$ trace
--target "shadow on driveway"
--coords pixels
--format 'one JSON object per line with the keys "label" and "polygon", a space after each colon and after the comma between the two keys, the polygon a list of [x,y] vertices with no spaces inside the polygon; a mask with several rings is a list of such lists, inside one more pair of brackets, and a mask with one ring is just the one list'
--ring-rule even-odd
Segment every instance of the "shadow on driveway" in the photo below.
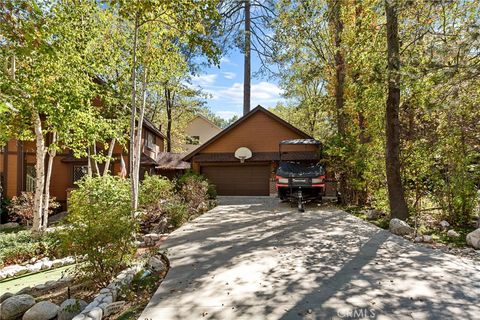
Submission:
{"label": "shadow on driveway", "polygon": [[350,319],[368,318],[375,319],[477,319],[480,314],[480,268],[471,261],[417,246],[335,208],[311,207],[303,214],[285,204],[279,204],[274,198],[221,198],[221,205],[174,232],[162,246],[167,252],[172,268],[139,319]]}

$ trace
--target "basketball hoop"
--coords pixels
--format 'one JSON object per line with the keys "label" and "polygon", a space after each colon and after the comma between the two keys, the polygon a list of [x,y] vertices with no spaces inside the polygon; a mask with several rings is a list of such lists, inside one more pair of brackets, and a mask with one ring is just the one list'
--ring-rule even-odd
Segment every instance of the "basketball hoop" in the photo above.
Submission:
{"label": "basketball hoop", "polygon": [[239,147],[235,152],[234,156],[238,159],[239,159],[241,163],[244,163],[246,159],[248,159],[252,157],[252,151],[249,149],[245,147]]}

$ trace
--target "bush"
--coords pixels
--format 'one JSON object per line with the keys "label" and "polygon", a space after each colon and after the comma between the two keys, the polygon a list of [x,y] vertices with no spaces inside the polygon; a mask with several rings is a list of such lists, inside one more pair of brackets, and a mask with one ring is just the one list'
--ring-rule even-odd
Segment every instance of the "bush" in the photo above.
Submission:
{"label": "bush", "polygon": [[189,215],[188,209],[186,205],[178,202],[174,202],[172,203],[171,203],[166,206],[166,210],[168,218],[169,223],[176,228],[180,227],[182,225],[187,221],[188,221]]}
{"label": "bush", "polygon": [[78,183],[79,188],[73,191],[69,200],[69,214],[66,220],[68,224],[62,234],[62,241],[64,249],[79,256],[86,256],[86,261],[80,265],[78,270],[83,277],[91,280],[99,286],[108,284],[113,276],[124,268],[133,256],[135,249],[133,242],[133,235],[136,229],[136,224],[131,214],[130,189],[129,181],[118,177],[104,176],[102,177],[87,177]]}
{"label": "bush", "polygon": [[40,258],[45,256],[50,257],[60,257],[58,236],[55,232],[51,232],[40,234],[33,234],[28,230],[16,231],[18,232],[4,233],[0,234],[0,266],[23,263],[34,257]]}
{"label": "bush", "polygon": [[192,172],[188,172],[180,177],[177,181],[178,194],[188,207],[190,215],[200,213],[208,209],[208,200],[216,197],[216,192],[214,187],[208,183],[208,182],[202,175],[198,175]]}
{"label": "bush", "polygon": [[156,206],[159,201],[169,199],[173,196],[173,190],[174,186],[173,183],[166,178],[162,176],[155,175],[151,176],[146,173],[145,177],[140,186],[139,199],[139,204],[143,207]]}
{"label": "bush", "polygon": [[[10,213],[14,218],[10,220],[18,221],[23,224],[29,225],[33,222],[34,202],[34,192],[22,192],[20,196],[14,196],[11,200],[10,204],[8,205],[8,209]],[[57,202],[56,202],[54,197],[51,197],[49,203],[49,214],[50,214],[57,208],[61,205]]]}

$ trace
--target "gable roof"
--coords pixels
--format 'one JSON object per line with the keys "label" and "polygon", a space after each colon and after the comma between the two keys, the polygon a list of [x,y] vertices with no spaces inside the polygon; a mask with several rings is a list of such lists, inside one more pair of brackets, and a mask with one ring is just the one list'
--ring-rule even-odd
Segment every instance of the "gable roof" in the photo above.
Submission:
{"label": "gable roof", "polygon": [[149,120],[145,117],[143,122],[144,126],[148,128],[151,131],[158,136],[162,137],[162,138],[166,139],[166,136]]}
{"label": "gable roof", "polygon": [[216,128],[219,128],[217,129],[222,130],[219,126],[214,123],[209,119],[205,116],[201,114],[197,114],[189,123],[189,124],[193,122],[195,119],[199,118],[205,121]]}
{"label": "gable roof", "polygon": [[314,138],[297,128],[292,125],[266,109],[259,105],[258,106],[242,117],[225,129],[220,132],[209,140],[185,156],[183,160],[187,161],[211,144],[219,139],[253,116],[259,112],[263,113],[269,117],[287,127],[298,134],[302,137],[306,139],[314,139]]}

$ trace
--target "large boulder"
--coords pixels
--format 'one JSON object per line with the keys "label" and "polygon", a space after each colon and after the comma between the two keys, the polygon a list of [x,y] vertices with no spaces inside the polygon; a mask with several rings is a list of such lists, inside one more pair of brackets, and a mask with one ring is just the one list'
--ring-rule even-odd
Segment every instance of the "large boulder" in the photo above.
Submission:
{"label": "large boulder", "polygon": [[414,229],[408,225],[405,221],[395,218],[394,218],[390,220],[389,227],[390,232],[394,234],[402,236],[403,235],[407,235],[413,233]]}
{"label": "large boulder", "polygon": [[87,304],[84,300],[74,299],[68,299],[64,301],[61,303],[58,313],[58,320],[70,320],[72,319],[82,311],[84,310],[87,305]]}
{"label": "large boulder", "polygon": [[20,317],[28,310],[35,305],[35,300],[32,296],[25,294],[19,294],[21,295],[16,295],[9,298],[2,302],[1,306],[0,315],[0,319],[5,320],[11,320],[16,319]]}
{"label": "large boulder", "polygon": [[476,249],[480,249],[480,228],[477,229],[467,234],[466,239],[467,244],[471,246]]}
{"label": "large boulder", "polygon": [[167,267],[164,261],[161,256],[154,256],[150,257],[147,263],[147,267],[153,272],[158,273],[162,273],[167,270],[166,269]]}
{"label": "large boulder", "polygon": [[57,305],[48,301],[41,301],[33,306],[29,309],[27,310],[23,316],[22,320],[49,320],[55,318],[57,315],[59,308]]}

